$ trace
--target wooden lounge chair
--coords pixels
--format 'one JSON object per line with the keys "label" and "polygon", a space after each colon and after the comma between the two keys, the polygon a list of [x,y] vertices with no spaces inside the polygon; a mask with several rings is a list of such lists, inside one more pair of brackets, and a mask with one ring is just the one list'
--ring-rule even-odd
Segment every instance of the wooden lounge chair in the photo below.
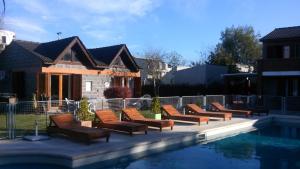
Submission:
{"label": "wooden lounge chair", "polygon": [[225,121],[226,120],[231,120],[232,116],[232,113],[228,113],[212,112],[206,111],[200,107],[195,104],[187,104],[186,107],[186,114],[195,115],[203,116],[214,117],[221,118]]}
{"label": "wooden lounge chair", "polygon": [[122,112],[124,114],[125,118],[125,120],[128,120],[132,122],[138,123],[145,124],[152,127],[156,127],[160,129],[161,132],[163,127],[171,127],[171,131],[172,129],[173,131],[174,121],[170,120],[157,120],[146,118],[142,115],[140,113],[136,108],[125,108],[127,109],[123,109]]}
{"label": "wooden lounge chair", "polygon": [[80,141],[84,142],[88,144],[91,143],[92,140],[102,138],[106,138],[106,142],[108,142],[109,141],[110,133],[111,132],[94,128],[84,127],[80,126],[80,125],[74,118],[72,114],[60,114],[58,115],[52,115],[48,118],[50,118],[50,123],[48,127],[47,126],[47,131],[49,135],[54,133],[61,134],[65,135],[74,140]]}
{"label": "wooden lounge chair", "polygon": [[218,102],[212,102],[211,104],[214,110],[221,112],[229,112],[233,114],[240,115],[246,115],[244,116],[248,117],[253,113],[249,110],[240,110],[232,109],[228,109],[223,106]]}
{"label": "wooden lounge chair", "polygon": [[170,119],[183,121],[196,122],[200,125],[201,122],[206,122],[208,125],[209,117],[205,116],[186,115],[183,115],[176,110],[172,105],[164,105],[161,107],[163,118],[166,119]]}
{"label": "wooden lounge chair", "polygon": [[146,135],[147,133],[148,126],[144,124],[129,122],[123,121],[119,121],[118,117],[115,114],[112,110],[97,110],[95,114],[97,119],[99,119],[99,123],[96,124],[97,127],[109,129],[118,131],[127,132],[131,135],[133,135],[133,131],[134,132],[144,131]]}

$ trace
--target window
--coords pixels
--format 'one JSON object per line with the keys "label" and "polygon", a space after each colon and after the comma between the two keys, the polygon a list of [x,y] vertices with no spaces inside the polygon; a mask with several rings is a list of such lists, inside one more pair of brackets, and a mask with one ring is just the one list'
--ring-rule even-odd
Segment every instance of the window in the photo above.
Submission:
{"label": "window", "polygon": [[74,62],[78,62],[77,56],[77,52],[73,51],[75,50],[71,50],[67,53],[66,53],[62,59],[63,61]]}
{"label": "window", "polygon": [[2,43],[5,43],[6,45],[6,36],[2,36]]}
{"label": "window", "polygon": [[87,92],[91,92],[92,90],[92,81],[86,81],[85,84],[85,89],[86,87],[85,91]]}
{"label": "window", "polygon": [[283,51],[284,49],[283,54],[283,58],[288,59],[286,58],[290,58],[290,47],[288,46],[284,46]]}

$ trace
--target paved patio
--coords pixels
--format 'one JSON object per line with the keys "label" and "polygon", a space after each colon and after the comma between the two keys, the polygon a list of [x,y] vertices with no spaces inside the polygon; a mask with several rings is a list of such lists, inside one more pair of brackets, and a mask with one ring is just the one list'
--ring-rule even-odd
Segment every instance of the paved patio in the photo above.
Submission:
{"label": "paved patio", "polygon": [[[208,136],[210,131],[214,136],[219,134],[215,131],[224,132],[227,128],[231,131],[238,130],[238,126],[250,127],[254,124],[263,119],[271,119],[271,116],[261,116],[263,117],[243,118],[234,118],[229,121],[211,120],[208,125],[203,123],[199,126],[194,123],[189,124],[177,122],[172,132],[169,128],[166,128],[161,132],[151,129],[147,135],[141,133],[137,133],[133,136],[112,132],[111,138],[109,143],[105,143],[105,139],[98,140],[94,143],[90,145],[86,145],[81,143],[71,141],[67,139],[58,137],[53,137],[49,140],[35,142],[31,142],[20,139],[12,140],[4,140],[0,141],[0,164],[4,164],[10,161],[22,162],[22,160],[18,160],[8,159],[11,157],[24,156],[29,157],[29,155],[42,158],[44,156],[56,158],[53,162],[67,166],[76,167],[89,164],[96,162],[108,160],[121,157],[145,152],[150,150],[154,150],[164,148],[168,146],[182,143],[195,141],[198,137],[200,133],[204,133]],[[27,158],[26,163],[32,159]],[[45,163],[50,161],[45,159]],[[41,158],[40,162],[44,160]]]}

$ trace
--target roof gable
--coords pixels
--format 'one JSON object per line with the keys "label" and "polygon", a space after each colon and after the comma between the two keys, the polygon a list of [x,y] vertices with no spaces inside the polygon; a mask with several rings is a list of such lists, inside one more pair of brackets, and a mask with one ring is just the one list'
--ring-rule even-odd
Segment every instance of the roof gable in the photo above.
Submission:
{"label": "roof gable", "polygon": [[125,44],[119,44],[121,45],[110,46],[101,48],[89,49],[88,50],[96,62],[98,66],[102,66],[111,67],[116,64],[117,60],[120,58],[123,64],[128,68],[135,71],[138,71],[139,68],[130,52],[129,51]]}
{"label": "roof gable", "polygon": [[16,40],[15,43],[32,53],[43,61],[44,64],[55,64],[60,61],[63,56],[75,45],[79,46],[79,47],[83,54],[86,58],[87,62],[92,66],[96,66],[95,62],[79,38],[75,36],[63,39],[44,43],[40,43],[27,41]]}

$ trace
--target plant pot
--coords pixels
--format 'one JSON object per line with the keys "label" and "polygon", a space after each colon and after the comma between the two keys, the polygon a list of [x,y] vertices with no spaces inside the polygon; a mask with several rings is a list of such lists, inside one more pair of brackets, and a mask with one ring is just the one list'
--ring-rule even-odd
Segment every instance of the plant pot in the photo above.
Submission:
{"label": "plant pot", "polygon": [[147,113],[147,118],[156,119],[157,120],[161,120],[161,114],[149,113],[148,115]]}
{"label": "plant pot", "polygon": [[92,125],[92,121],[80,121],[80,125],[84,127],[90,127],[91,129]]}

